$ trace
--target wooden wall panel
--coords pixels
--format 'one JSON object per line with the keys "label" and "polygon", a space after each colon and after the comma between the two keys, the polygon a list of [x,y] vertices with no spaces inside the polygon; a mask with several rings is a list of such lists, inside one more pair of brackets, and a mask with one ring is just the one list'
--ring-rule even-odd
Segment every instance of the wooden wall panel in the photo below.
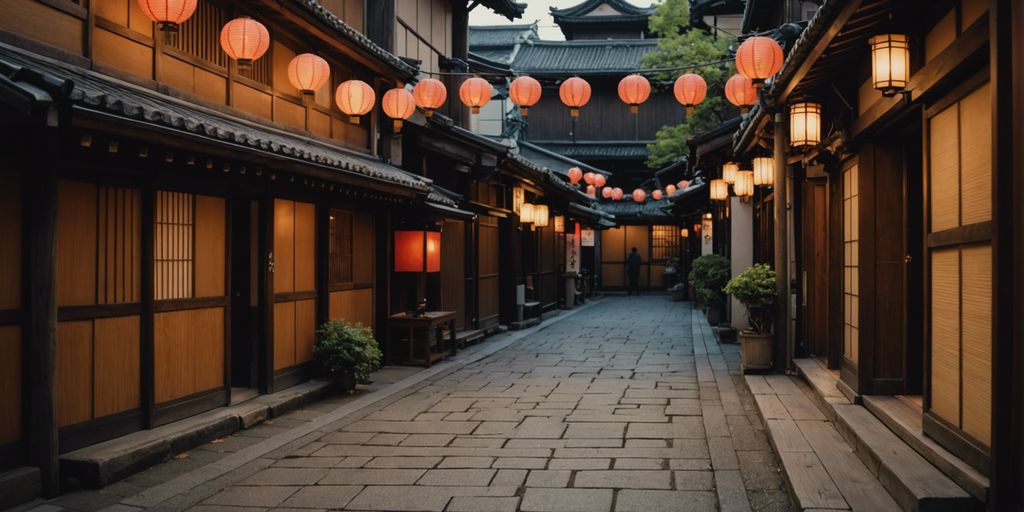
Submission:
{"label": "wooden wall panel", "polygon": [[958,108],[954,105],[930,119],[929,154],[931,179],[929,180],[931,231],[938,231],[959,226],[959,164],[960,160],[958,138]]}
{"label": "wooden wall panel", "polygon": [[308,126],[308,130],[315,135],[327,138],[331,137],[331,126],[332,118],[328,115],[315,110],[310,110],[309,113]]}
{"label": "wooden wall panel", "polygon": [[929,61],[934,58],[955,41],[957,28],[955,9],[951,9],[949,13],[940,20],[926,35],[924,47],[925,51],[925,62]]}
{"label": "wooden wall panel", "polygon": [[20,326],[0,326],[0,354],[4,354],[0,359],[0,445],[18,441],[22,438],[22,336]]}
{"label": "wooden wall panel", "polygon": [[291,83],[288,77],[288,67],[291,61],[298,53],[279,41],[272,41],[272,51],[267,55],[273,59],[272,74],[276,90],[298,97],[301,93]]}
{"label": "wooden wall panel", "polygon": [[932,252],[930,269],[931,291],[931,409],[937,414],[955,425],[960,424],[960,254],[957,248],[936,251]]}
{"label": "wooden wall panel", "polygon": [[495,324],[499,315],[500,299],[500,231],[498,221],[495,217],[481,216],[478,225],[478,246],[477,250],[478,266],[478,320],[481,328]]}
{"label": "wooden wall panel", "polygon": [[274,304],[274,369],[278,370],[295,365],[295,315],[296,309],[294,301]]}
{"label": "wooden wall panel", "polygon": [[306,117],[307,107],[280,97],[274,97],[273,102],[274,121],[295,130],[302,131],[306,131]]}
{"label": "wooden wall panel", "polygon": [[295,202],[282,199],[275,199],[274,227],[274,293],[295,292],[295,260],[294,256],[295,242]]}
{"label": "wooden wall panel", "polygon": [[991,443],[992,373],[992,276],[992,249],[990,245],[964,247],[962,251],[962,362],[963,430],[986,445]]}
{"label": "wooden wall panel", "polygon": [[992,120],[989,86],[986,84],[963,99],[960,104],[960,164],[961,224],[965,225],[992,220],[992,196],[991,128]]}
{"label": "wooden wall panel", "polygon": [[94,38],[92,50],[94,60],[98,63],[148,79],[153,79],[153,51],[151,47],[139,43],[115,33],[96,26],[93,31]]}
{"label": "wooden wall panel", "polygon": [[626,255],[625,242],[625,228],[619,227],[608,229],[601,231],[601,261],[619,262],[624,261]]}
{"label": "wooden wall panel", "polygon": [[225,385],[224,384],[225,333],[223,308],[217,307],[160,313],[155,315],[154,330],[156,403],[162,403]]}
{"label": "wooden wall panel", "polygon": [[353,214],[353,237],[355,250],[353,256],[353,278],[355,282],[364,283],[372,283],[374,279],[375,246],[374,219],[372,215],[362,214]]}
{"label": "wooden wall panel", "polygon": [[970,27],[978,18],[988,10],[988,2],[985,0],[962,0],[961,5],[961,26],[964,28]]}
{"label": "wooden wall panel", "polygon": [[22,298],[22,277],[23,273],[22,258],[22,212],[20,179],[18,175],[10,174],[0,174],[0,240],[4,241],[0,246],[0,310],[21,308]]}
{"label": "wooden wall panel", "polygon": [[55,386],[56,390],[55,401],[57,424],[62,427],[79,423],[92,419],[93,320],[70,322],[59,322],[57,329],[57,346]]}
{"label": "wooden wall panel", "polygon": [[77,55],[83,55],[83,46],[84,22],[80,19],[53,8],[37,0],[4,0],[3,14],[0,18],[0,29],[23,35]]}
{"label": "wooden wall panel", "polygon": [[238,82],[232,82],[232,105],[236,108],[244,112],[268,119],[272,118],[272,99],[271,95]]}
{"label": "wooden wall panel", "polygon": [[196,273],[195,292],[195,297],[225,296],[225,282],[226,260],[225,254],[226,226],[226,211],[224,198],[207,196],[196,196],[195,253],[195,269]]}
{"label": "wooden wall panel", "polygon": [[604,287],[621,287],[626,285],[625,280],[625,266],[621,263],[602,263],[601,283]]}
{"label": "wooden wall panel", "polygon": [[315,205],[308,203],[296,202],[294,209],[294,291],[307,291],[316,289],[315,277],[316,257],[315,236],[316,228]]}
{"label": "wooden wall panel", "polygon": [[220,104],[227,104],[227,79],[222,76],[203,69],[196,67],[194,71],[195,90],[195,94],[204,99]]}
{"label": "wooden wall panel", "polygon": [[351,323],[361,323],[365,326],[373,327],[373,304],[374,290],[370,288],[339,291],[330,293],[329,315],[331,319],[338,319],[347,321]]}
{"label": "wooden wall panel", "polygon": [[96,203],[97,189],[95,185],[77,182],[61,181],[58,186],[57,243],[57,279],[56,288],[58,305],[63,306],[96,304],[96,258],[97,246]]}
{"label": "wooden wall panel", "polygon": [[225,365],[225,345],[224,308],[211,308],[190,310],[191,338],[195,344],[194,353],[195,377],[194,392],[198,393],[206,390],[223,387],[225,383],[224,369]]}
{"label": "wooden wall panel", "polygon": [[102,304],[136,303],[140,301],[141,285],[141,203],[139,191],[131,189],[108,187],[98,187],[97,194],[97,303]]}
{"label": "wooden wall panel", "polygon": [[456,324],[457,329],[465,328],[467,322],[465,296],[466,281],[465,256],[465,225],[463,221],[446,219],[443,225],[441,251],[442,256],[441,279],[442,310],[457,311]]}
{"label": "wooden wall panel", "polygon": [[104,416],[138,408],[141,404],[140,397],[141,380],[140,361],[140,316],[121,317],[97,319],[94,325],[94,378],[93,387],[94,405],[93,416],[97,418]]}
{"label": "wooden wall panel", "polygon": [[313,360],[313,347],[315,342],[316,320],[316,302],[314,299],[295,301],[295,307],[294,364],[301,364]]}

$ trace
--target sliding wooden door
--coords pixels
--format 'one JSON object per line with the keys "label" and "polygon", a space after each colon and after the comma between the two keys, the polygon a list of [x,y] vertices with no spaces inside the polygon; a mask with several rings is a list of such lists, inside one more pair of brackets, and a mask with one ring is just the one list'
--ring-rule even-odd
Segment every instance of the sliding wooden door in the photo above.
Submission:
{"label": "sliding wooden door", "polygon": [[374,219],[372,215],[356,213],[341,209],[330,209],[329,216],[329,303],[328,314],[330,319],[338,319],[353,323],[358,323],[372,328],[374,316],[375,234]]}
{"label": "sliding wooden door", "polygon": [[284,388],[304,380],[306,363],[312,362],[316,325],[316,299],[315,208],[313,204],[282,199],[274,199],[273,217],[273,323],[272,356],[274,375],[274,389]]}

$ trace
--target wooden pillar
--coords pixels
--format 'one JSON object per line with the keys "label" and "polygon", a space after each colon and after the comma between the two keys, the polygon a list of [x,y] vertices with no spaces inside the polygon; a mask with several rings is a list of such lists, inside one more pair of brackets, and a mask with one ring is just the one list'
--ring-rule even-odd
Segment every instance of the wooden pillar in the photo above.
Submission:
{"label": "wooden pillar", "polygon": [[27,188],[29,199],[26,203],[26,224],[28,228],[28,305],[27,339],[28,343],[27,372],[30,376],[28,412],[28,465],[40,467],[43,496],[52,497],[59,493],[58,433],[55,410],[55,391],[57,339],[56,260],[57,188],[56,156],[58,152],[56,131],[47,131],[38,134],[40,142],[31,146],[32,165]]}
{"label": "wooden pillar", "polygon": [[788,227],[787,169],[786,154],[788,143],[788,134],[785,113],[776,113],[774,123],[774,227],[776,286],[778,296],[775,329],[775,342],[773,352],[773,366],[776,371],[782,371],[789,368],[793,353],[789,334],[790,322],[790,289],[789,280]]}
{"label": "wooden pillar", "polygon": [[258,244],[260,253],[259,263],[260,267],[259,273],[260,305],[259,309],[262,320],[262,332],[260,338],[263,342],[260,346],[258,360],[258,377],[261,393],[272,393],[274,389],[274,290],[273,286],[274,244],[274,219],[275,209],[273,192],[269,189],[260,201],[260,210],[259,219],[261,236]]}
{"label": "wooden pillar", "polygon": [[142,266],[140,287],[141,301],[140,327],[141,387],[141,398],[145,428],[152,428],[155,421],[155,343],[154,332],[155,310],[154,277],[154,225],[156,191],[151,179],[148,179],[141,192],[141,245],[140,249]]}
{"label": "wooden pillar", "polygon": [[315,223],[316,236],[315,241],[316,266],[315,279],[317,290],[317,301],[316,310],[318,327],[329,319],[330,293],[330,225],[331,217],[330,206],[321,200],[316,204]]}
{"label": "wooden pillar", "polygon": [[[453,4],[451,33],[452,43],[452,58],[468,62],[469,46],[468,35],[469,11],[465,1],[460,1]],[[449,75],[447,81],[449,104],[449,114],[456,126],[468,128],[470,119],[468,109],[464,106],[459,98],[458,90],[465,78],[459,75]],[[450,68],[449,72],[468,72],[467,68]]]}

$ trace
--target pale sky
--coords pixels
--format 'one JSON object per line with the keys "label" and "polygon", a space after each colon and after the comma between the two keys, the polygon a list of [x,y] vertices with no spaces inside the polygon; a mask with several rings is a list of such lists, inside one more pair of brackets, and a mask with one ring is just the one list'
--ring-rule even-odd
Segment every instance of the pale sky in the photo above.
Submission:
{"label": "pale sky", "polygon": [[[564,36],[552,19],[549,12],[550,7],[564,8],[573,6],[582,2],[584,0],[549,0],[545,1],[533,0],[527,0],[527,8],[523,16],[511,22],[503,16],[496,14],[485,7],[479,5],[470,12],[469,21],[470,25],[497,25],[530,23],[539,19],[539,34],[542,39],[551,40],[564,40]],[[652,4],[652,0],[629,0],[636,6],[648,6]]]}

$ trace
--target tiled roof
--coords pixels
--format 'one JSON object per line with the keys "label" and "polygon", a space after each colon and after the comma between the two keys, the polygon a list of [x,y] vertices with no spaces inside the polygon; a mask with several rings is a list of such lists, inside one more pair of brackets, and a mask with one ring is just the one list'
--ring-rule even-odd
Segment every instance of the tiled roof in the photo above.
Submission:
{"label": "tiled roof", "polygon": [[526,141],[517,141],[520,153],[529,159],[546,167],[556,173],[568,177],[568,169],[574,167],[578,167],[587,172],[597,172],[610,177],[612,173],[568,157]]}
{"label": "tiled roof", "polygon": [[574,74],[585,76],[590,75],[624,74],[641,69],[643,56],[657,50],[657,39],[635,39],[633,40],[585,40],[563,41],[530,41],[521,45],[511,65],[515,71],[535,75],[550,75],[562,77]]}
{"label": "tiled roof", "polygon": [[[656,7],[639,7],[625,0],[586,0],[574,6],[561,9],[550,7],[550,11],[557,24],[561,20],[572,19],[573,21],[588,21],[601,18],[620,18],[632,16],[638,16],[647,17],[654,13]],[[603,4],[606,4],[619,13],[613,15],[586,15]],[[585,20],[582,18],[589,18]]]}
{"label": "tiled roof", "polygon": [[471,49],[486,47],[509,47],[529,39],[539,39],[537,30],[538,24],[534,22],[529,24],[517,24],[482,26],[469,26],[469,45]]}
{"label": "tiled roof", "polygon": [[480,0],[479,3],[489,8],[495,12],[504,16],[511,20],[522,16],[527,6],[526,2],[517,2],[513,0]]}
{"label": "tiled roof", "polygon": [[356,175],[424,192],[429,189],[430,181],[409,173],[368,156],[359,154],[291,132],[239,118],[69,64],[53,60],[4,44],[0,44],[0,78],[16,87],[26,86],[28,91],[38,88],[40,84],[64,83],[66,90],[47,90],[60,101],[69,101],[76,107],[206,138],[212,143],[232,146],[241,149],[272,154],[331,169],[342,174]]}
{"label": "tiled roof", "polygon": [[531,141],[536,145],[569,158],[580,159],[646,159],[650,154],[646,146],[654,141],[592,141],[580,142],[560,141],[556,142],[544,141]]}

